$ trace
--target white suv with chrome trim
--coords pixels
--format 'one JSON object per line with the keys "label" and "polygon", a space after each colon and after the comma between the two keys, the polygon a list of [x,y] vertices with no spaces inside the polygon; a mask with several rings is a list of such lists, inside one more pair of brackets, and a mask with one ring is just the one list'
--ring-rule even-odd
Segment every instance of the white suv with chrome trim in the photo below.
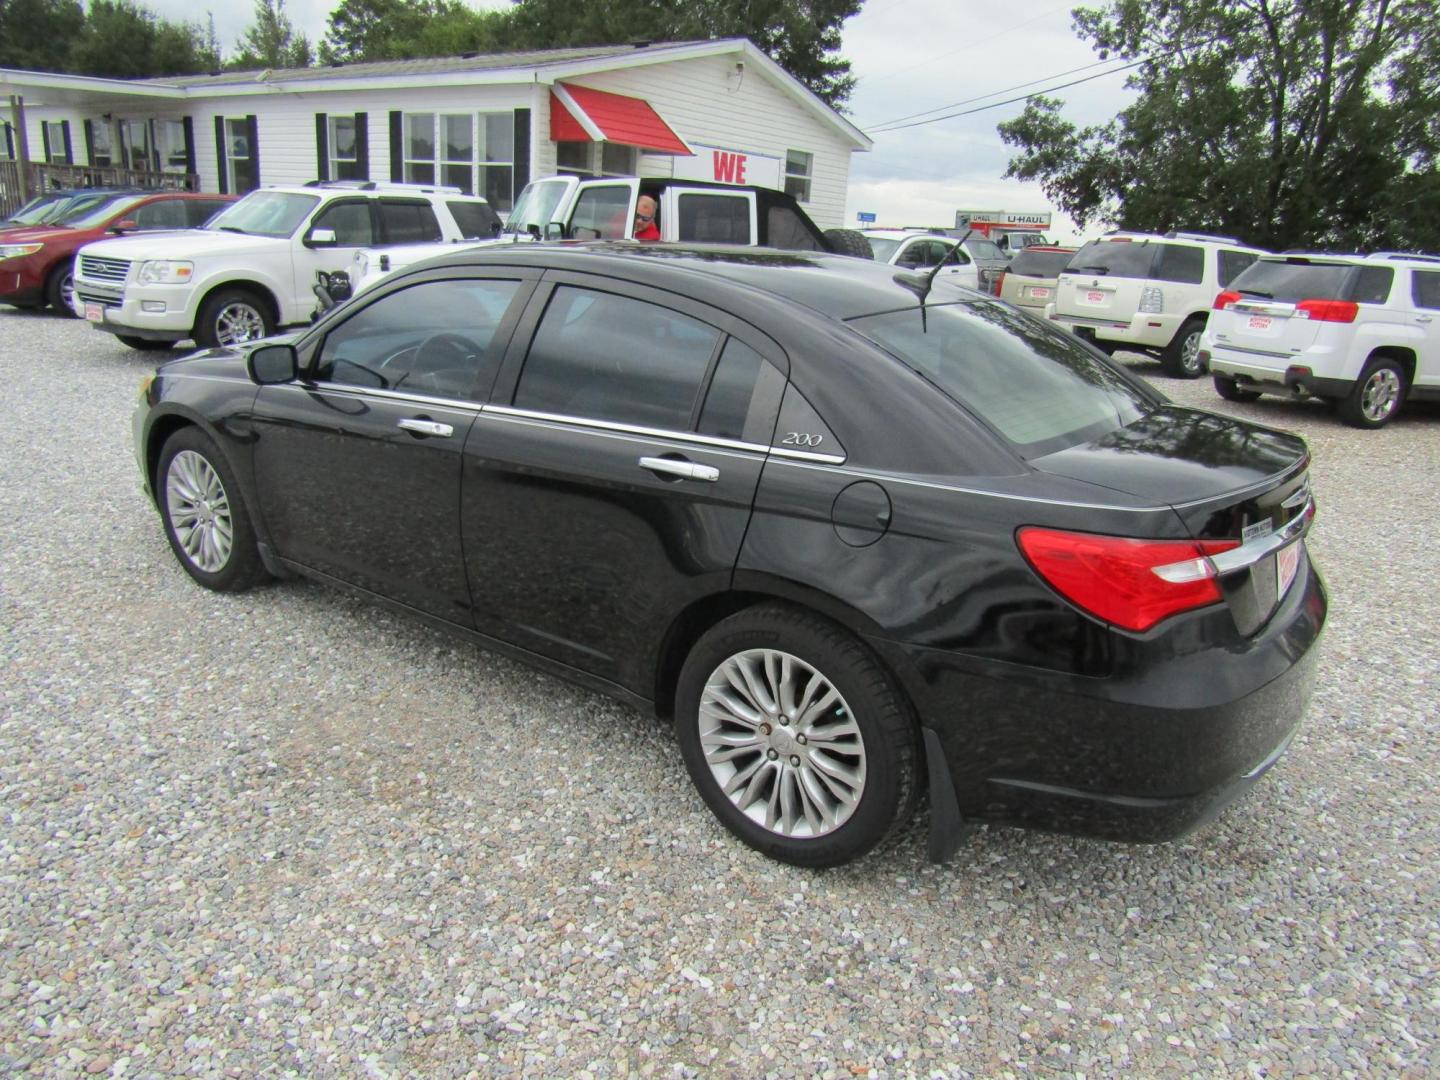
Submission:
{"label": "white suv with chrome trim", "polygon": [[79,250],[74,278],[74,311],[136,349],[162,349],[188,337],[204,348],[274,335],[280,328],[308,323],[315,304],[312,289],[318,273],[347,269],[354,251],[379,244],[462,239],[466,234],[459,222],[473,217],[474,204],[486,203],[453,187],[344,181],[291,186],[269,186],[253,191],[208,221],[202,229],[99,241]]}
{"label": "white suv with chrome trim", "polygon": [[1440,257],[1378,252],[1374,255],[1286,254],[1262,257],[1218,295],[1202,344],[1202,359],[1208,361],[1219,396],[1232,401],[1253,401],[1265,393],[1296,397],[1319,397],[1334,403],[1345,422],[1364,428],[1380,427],[1396,415],[1406,398],[1440,400]]}
{"label": "white suv with chrome trim", "polygon": [[1130,350],[1158,356],[1168,375],[1195,379],[1205,372],[1199,357],[1200,342],[1215,295],[1264,252],[1236,240],[1196,233],[1174,232],[1165,234],[1111,233],[1080,248],[1058,278],[1055,304],[1048,316],[1107,352]]}

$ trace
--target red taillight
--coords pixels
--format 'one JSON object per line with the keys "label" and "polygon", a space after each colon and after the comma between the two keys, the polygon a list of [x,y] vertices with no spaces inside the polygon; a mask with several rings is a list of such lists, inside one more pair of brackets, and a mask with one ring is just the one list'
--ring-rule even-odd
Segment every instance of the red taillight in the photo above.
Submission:
{"label": "red taillight", "polygon": [[1296,307],[1295,317],[1329,322],[1348,323],[1354,322],[1358,314],[1358,303],[1350,301],[1313,299],[1299,301]]}
{"label": "red taillight", "polygon": [[1096,617],[1127,630],[1140,632],[1175,614],[1221,601],[1221,596],[1210,556],[1239,546],[1239,541],[1157,541],[1025,527],[1018,532],[1019,547],[1041,577],[1065,598]]}
{"label": "red taillight", "polygon": [[1232,291],[1223,291],[1216,296],[1212,306],[1213,310],[1225,310],[1229,305],[1239,301],[1242,297],[1240,293]]}

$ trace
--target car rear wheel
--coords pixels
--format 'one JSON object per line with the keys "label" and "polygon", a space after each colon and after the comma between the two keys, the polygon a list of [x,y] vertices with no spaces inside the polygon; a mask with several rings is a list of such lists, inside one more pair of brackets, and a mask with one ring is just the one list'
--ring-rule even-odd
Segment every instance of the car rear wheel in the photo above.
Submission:
{"label": "car rear wheel", "polygon": [[194,427],[182,429],[170,437],[162,449],[157,470],[157,496],[167,538],[182,567],[200,584],[217,591],[242,591],[267,577],[257,549],[255,534],[233,473],[212,439]]}
{"label": "car rear wheel", "polygon": [[202,307],[194,332],[194,337],[198,345],[208,348],[234,345],[271,336],[275,333],[275,323],[267,304],[252,292],[241,289],[224,289],[209,297]]}
{"label": "car rear wheel", "polygon": [[117,339],[123,344],[133,349],[144,351],[152,351],[167,350],[173,347],[175,343],[171,341],[154,340],[126,335],[117,335]]}
{"label": "car rear wheel", "polygon": [[1346,397],[1340,400],[1338,409],[1340,417],[1349,425],[1362,428],[1378,428],[1394,417],[1401,407],[1407,387],[1405,374],[1400,364],[1394,360],[1379,358],[1369,363]]}
{"label": "car rear wheel", "polygon": [[1168,375],[1180,378],[1194,379],[1204,374],[1205,366],[1200,357],[1200,345],[1206,324],[1204,319],[1192,319],[1185,322],[1161,355],[1162,367]]}
{"label": "car rear wheel", "polygon": [[808,867],[834,866],[858,858],[897,832],[913,815],[918,795],[919,742],[909,705],[875,657],[855,637],[806,611],[769,605],[743,611],[716,624],[694,647],[683,668],[677,689],[676,732],[687,769],[709,808],[729,830],[754,849],[781,861]]}
{"label": "car rear wheel", "polygon": [[51,272],[46,285],[46,301],[53,311],[65,317],[74,318],[75,314],[72,307],[74,291],[74,262],[71,258],[58,266]]}
{"label": "car rear wheel", "polygon": [[873,251],[868,238],[858,231],[846,229],[830,229],[824,231],[824,236],[830,244],[832,252],[869,260],[873,258]]}
{"label": "car rear wheel", "polygon": [[1230,402],[1252,402],[1258,400],[1261,396],[1260,392],[1243,388],[1235,378],[1218,374],[1213,376],[1214,389],[1220,397]]}

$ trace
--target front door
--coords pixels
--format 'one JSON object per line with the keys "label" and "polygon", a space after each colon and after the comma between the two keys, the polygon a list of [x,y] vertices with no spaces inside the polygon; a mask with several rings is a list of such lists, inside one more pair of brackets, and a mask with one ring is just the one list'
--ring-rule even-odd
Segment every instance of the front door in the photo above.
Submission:
{"label": "front door", "polygon": [[461,452],[534,277],[518,273],[494,276],[436,277],[383,293],[336,324],[314,347],[303,381],[260,389],[255,408],[254,464],[263,515],[279,554],[308,568],[463,625],[470,624],[469,591],[459,542]]}
{"label": "front door", "polygon": [[377,226],[371,200],[364,198],[346,198],[329,202],[317,212],[302,235],[300,246],[292,245],[292,290],[287,311],[282,313],[282,322],[291,324],[304,321],[316,305],[313,290],[317,272],[348,271],[354,254],[359,248],[378,245]]}
{"label": "front door", "polygon": [[465,452],[463,534],[479,630],[650,696],[660,640],[676,615],[695,599],[728,589],[773,429],[784,377],[768,358],[777,348],[737,320],[668,294],[552,272],[526,314],[491,404],[472,428]]}

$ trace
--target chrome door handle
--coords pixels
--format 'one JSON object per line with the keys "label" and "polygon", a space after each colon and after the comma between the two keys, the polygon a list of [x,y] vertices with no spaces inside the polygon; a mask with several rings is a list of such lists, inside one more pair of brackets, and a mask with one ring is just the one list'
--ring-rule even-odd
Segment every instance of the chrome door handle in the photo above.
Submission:
{"label": "chrome door handle", "polygon": [[711,466],[663,457],[643,457],[639,459],[639,466],[650,471],[680,478],[712,482],[717,481],[720,475],[719,470]]}
{"label": "chrome door handle", "polygon": [[1427,315],[1417,317],[1416,321],[1420,323],[1425,323],[1427,324],[1433,321],[1433,317]]}
{"label": "chrome door handle", "polygon": [[452,437],[455,429],[450,425],[428,420],[407,418],[399,420],[397,426],[403,430],[422,435],[447,438]]}

